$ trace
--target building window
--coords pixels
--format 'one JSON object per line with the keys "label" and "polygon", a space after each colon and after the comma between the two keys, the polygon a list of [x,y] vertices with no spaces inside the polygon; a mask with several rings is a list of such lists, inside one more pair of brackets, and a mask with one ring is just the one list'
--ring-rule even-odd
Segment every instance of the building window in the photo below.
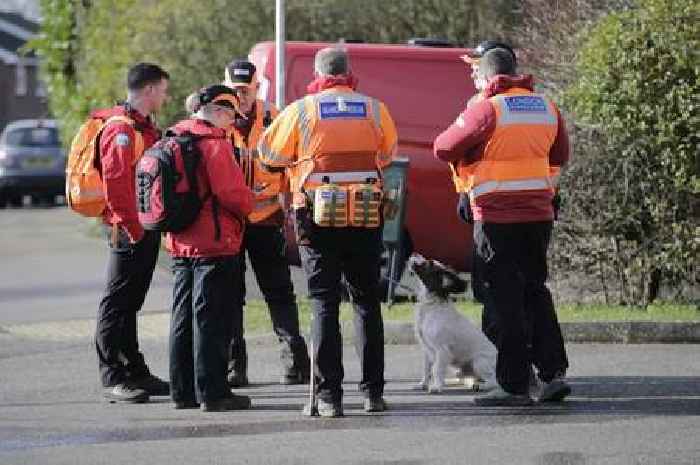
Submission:
{"label": "building window", "polygon": [[27,78],[27,71],[23,59],[19,58],[16,65],[16,74],[15,91],[17,96],[26,96],[28,91]]}

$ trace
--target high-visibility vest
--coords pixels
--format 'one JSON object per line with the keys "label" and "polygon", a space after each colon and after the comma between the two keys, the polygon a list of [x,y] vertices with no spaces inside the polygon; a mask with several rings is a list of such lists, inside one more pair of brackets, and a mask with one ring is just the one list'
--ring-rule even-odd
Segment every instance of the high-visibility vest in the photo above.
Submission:
{"label": "high-visibility vest", "polygon": [[229,131],[232,143],[239,154],[239,162],[242,168],[247,186],[253,191],[255,198],[255,208],[248,216],[248,220],[253,223],[260,223],[270,218],[277,212],[281,210],[279,195],[286,187],[287,181],[284,173],[277,172],[273,173],[261,168],[257,146],[260,137],[265,128],[278,113],[277,109],[271,103],[257,99],[255,109],[255,119],[247,137],[243,137],[241,133],[234,128]]}
{"label": "high-visibility vest", "polygon": [[468,192],[473,204],[482,195],[499,192],[513,192],[535,190],[549,190],[554,192],[554,182],[552,175],[558,176],[558,169],[550,173],[549,152],[557,135],[558,125],[557,113],[553,103],[544,97],[523,89],[512,88],[504,93],[488,98],[496,113],[496,123],[494,131],[485,147],[483,157],[478,162],[470,164],[458,163],[456,169],[455,184],[460,192]]}
{"label": "high-visibility vest", "polygon": [[375,99],[356,92],[348,92],[331,89],[320,93],[308,96],[295,102],[300,124],[300,141],[297,160],[290,170],[290,184],[293,192],[310,191],[323,184],[325,179],[334,184],[351,184],[364,183],[369,179],[376,179],[378,186],[381,181],[381,169],[390,163],[392,154],[380,152],[382,132],[379,102]]}

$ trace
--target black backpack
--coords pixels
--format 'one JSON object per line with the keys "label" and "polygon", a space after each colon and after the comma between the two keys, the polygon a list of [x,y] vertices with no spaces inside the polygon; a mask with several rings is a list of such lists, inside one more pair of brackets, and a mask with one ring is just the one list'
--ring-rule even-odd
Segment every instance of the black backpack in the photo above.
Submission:
{"label": "black backpack", "polygon": [[[147,150],[136,165],[136,183],[138,218],[144,229],[165,232],[178,232],[184,230],[194,222],[210,193],[203,198],[199,198],[196,172],[201,156],[196,144],[202,137],[186,132],[179,135],[169,129],[163,138]],[[215,203],[214,209],[217,237],[219,231]]]}

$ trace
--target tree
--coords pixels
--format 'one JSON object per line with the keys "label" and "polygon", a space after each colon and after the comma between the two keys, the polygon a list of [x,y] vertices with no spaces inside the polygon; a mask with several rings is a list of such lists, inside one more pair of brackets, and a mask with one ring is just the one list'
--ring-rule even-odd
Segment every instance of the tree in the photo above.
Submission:
{"label": "tree", "polygon": [[616,297],[623,303],[645,306],[657,297],[661,282],[679,290],[683,283],[698,285],[697,257],[700,246],[700,229],[697,222],[700,187],[698,176],[698,118],[696,97],[698,93],[698,66],[696,51],[699,45],[696,25],[700,16],[700,6],[692,0],[640,0],[638,7],[605,16],[591,31],[579,52],[575,67],[575,80],[566,93],[566,101],[575,114],[585,141],[599,150],[585,152],[591,158],[584,169],[573,167],[572,177],[579,188],[571,191],[568,203],[578,205],[576,225],[571,228],[580,240],[587,241],[591,260],[597,260],[603,282],[612,281],[617,285]]}
{"label": "tree", "polygon": [[[184,116],[183,101],[188,94],[201,87],[222,80],[224,65],[235,58],[245,57],[254,43],[274,39],[274,2],[267,0],[160,0],[85,0],[79,1],[41,0],[45,19],[40,39],[32,43],[37,52],[47,62],[42,71],[49,84],[50,104],[54,114],[63,122],[64,143],[68,143],[72,134],[91,108],[110,106],[125,96],[125,76],[129,66],[140,61],[151,61],[162,65],[171,75],[171,99],[157,119],[163,127]],[[287,39],[334,41],[341,39],[361,39],[367,42],[405,43],[411,37],[442,37],[456,43],[476,43],[485,37],[506,39],[518,17],[517,0],[476,1],[448,0],[402,0],[339,2],[335,0],[288,0],[287,5]]]}
{"label": "tree", "polygon": [[[76,97],[78,88],[78,75],[77,68],[78,50],[80,45],[78,6],[75,2],[68,2],[57,0],[41,0],[41,8],[45,18],[41,25],[41,29],[37,37],[29,42],[26,46],[35,50],[40,58],[40,69],[47,88],[49,106],[53,114],[67,126],[71,128],[77,127],[79,115],[83,114],[86,107],[85,100]],[[67,131],[63,134],[73,133]]]}

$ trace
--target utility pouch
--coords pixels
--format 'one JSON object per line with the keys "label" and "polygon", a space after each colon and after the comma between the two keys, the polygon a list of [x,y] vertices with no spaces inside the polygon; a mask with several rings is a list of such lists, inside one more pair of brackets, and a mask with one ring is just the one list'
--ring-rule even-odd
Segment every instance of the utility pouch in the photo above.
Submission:
{"label": "utility pouch", "polygon": [[349,225],[353,227],[371,228],[375,228],[379,227],[381,220],[382,192],[375,182],[369,182],[365,184],[356,184],[350,185],[348,189],[349,199]]}
{"label": "utility pouch", "polygon": [[313,222],[320,227],[348,227],[348,192],[347,187],[329,183],[324,178],[324,184],[316,188],[313,194]]}

